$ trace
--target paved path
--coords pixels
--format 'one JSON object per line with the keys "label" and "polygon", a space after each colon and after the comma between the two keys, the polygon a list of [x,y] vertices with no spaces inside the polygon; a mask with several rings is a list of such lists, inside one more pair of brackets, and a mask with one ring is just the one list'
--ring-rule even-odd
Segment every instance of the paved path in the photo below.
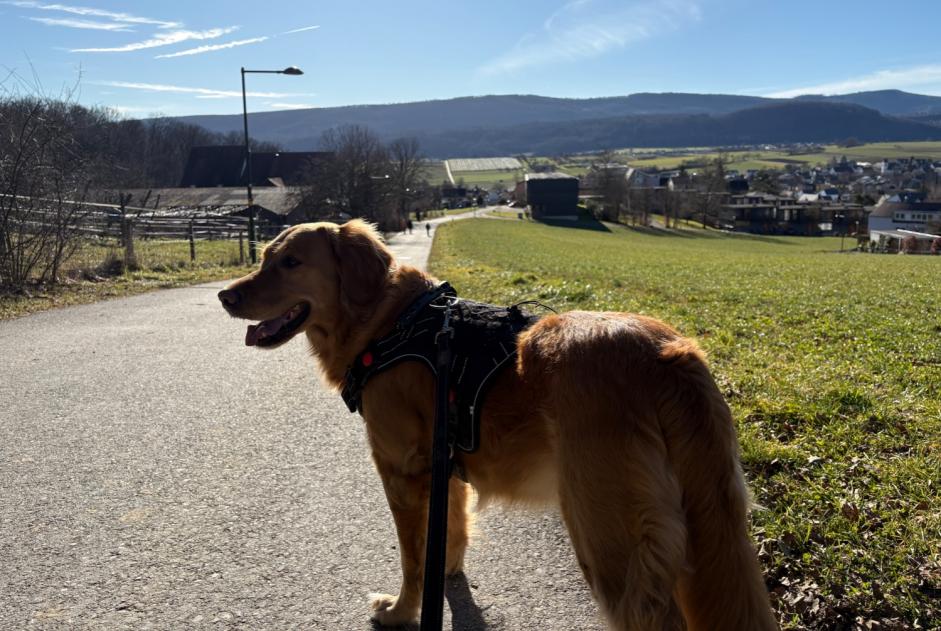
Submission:
{"label": "paved path", "polygon": [[[390,514],[368,455],[361,419],[348,413],[337,395],[323,388],[301,340],[269,353],[242,346],[245,323],[225,317],[214,296],[222,282],[48,312],[0,324],[0,629],[48,628],[107,629],[265,629],[370,630],[366,592],[394,592],[398,585],[398,553]],[[602,629],[596,610],[583,586],[564,532],[555,514],[518,514],[493,509],[480,518],[480,534],[468,552],[466,577],[450,581],[448,594],[454,629]],[[393,248],[414,263],[424,263],[430,241],[422,230],[393,239]]]}

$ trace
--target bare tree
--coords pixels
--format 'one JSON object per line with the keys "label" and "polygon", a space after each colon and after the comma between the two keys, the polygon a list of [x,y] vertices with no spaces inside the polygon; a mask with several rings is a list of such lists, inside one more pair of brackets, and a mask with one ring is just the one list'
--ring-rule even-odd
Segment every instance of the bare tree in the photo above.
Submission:
{"label": "bare tree", "polygon": [[672,227],[676,227],[677,224],[676,217],[678,213],[677,209],[678,197],[671,184],[662,191],[662,209],[664,221],[664,227],[668,229],[671,228],[671,217],[672,219]]}
{"label": "bare tree", "polygon": [[326,131],[321,137],[320,144],[322,150],[329,152],[330,157],[317,163],[316,168],[308,170],[303,193],[306,205],[316,204],[322,209],[327,209],[355,217],[363,217],[379,224],[381,228],[393,228],[397,222],[391,194],[392,186],[388,152],[376,134],[366,127],[355,125],[347,125]]}
{"label": "bare tree", "polygon": [[778,172],[772,170],[764,169],[756,174],[752,179],[749,187],[756,192],[767,193],[773,195],[778,195],[781,191],[781,187],[777,178]]}
{"label": "bare tree", "polygon": [[404,223],[407,219],[407,207],[409,199],[414,198],[423,182],[423,171],[425,164],[424,158],[421,154],[419,142],[415,137],[394,140],[388,145],[389,169],[391,192],[399,220]]}
{"label": "bare tree", "polygon": [[653,208],[654,202],[654,189],[646,187],[640,188],[630,188],[628,198],[628,217],[632,225],[647,225],[649,215]]}
{"label": "bare tree", "polygon": [[591,169],[597,191],[601,194],[603,202],[602,207],[602,218],[611,221],[620,221],[622,206],[627,198],[628,186],[623,169],[616,163],[617,155],[613,150],[605,150],[597,154],[597,159],[592,162]]}
{"label": "bare tree", "polygon": [[[194,146],[220,144],[228,139],[195,126],[163,118],[142,121],[123,119],[114,109],[82,107],[72,100],[78,85],[47,97],[37,80],[30,82],[11,72],[0,84],[0,287],[18,290],[33,282],[56,282],[64,264],[80,242],[83,218],[90,213],[89,199],[119,203],[122,209],[129,203],[144,205],[148,193],[131,202],[127,189],[178,186],[189,152]],[[269,143],[260,149],[277,148]]]}
{"label": "bare tree", "polygon": [[63,263],[75,250],[82,217],[88,212],[84,202],[89,188],[92,159],[83,152],[80,138],[88,125],[97,123],[95,117],[69,101],[35,97],[3,99],[0,103],[0,129],[5,130],[0,139],[0,287],[20,291],[30,282],[57,281]]}
{"label": "bare tree", "polygon": [[706,227],[710,223],[718,223],[719,210],[724,201],[728,189],[725,176],[728,159],[725,153],[720,152],[718,156],[708,164],[700,176],[700,196],[699,207],[702,226]]}

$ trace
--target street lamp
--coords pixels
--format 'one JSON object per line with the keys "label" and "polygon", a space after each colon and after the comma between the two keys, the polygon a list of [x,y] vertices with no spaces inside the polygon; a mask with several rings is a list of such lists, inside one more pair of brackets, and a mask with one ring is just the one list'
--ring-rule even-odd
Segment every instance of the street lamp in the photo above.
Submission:
{"label": "street lamp", "polygon": [[245,74],[250,73],[281,74],[296,76],[302,75],[303,71],[293,65],[282,70],[248,70],[242,66],[241,75],[243,106],[244,140],[245,148],[246,172],[246,182],[249,217],[248,231],[250,260],[252,264],[257,263],[255,221],[255,212],[252,189],[252,158],[249,140]]}

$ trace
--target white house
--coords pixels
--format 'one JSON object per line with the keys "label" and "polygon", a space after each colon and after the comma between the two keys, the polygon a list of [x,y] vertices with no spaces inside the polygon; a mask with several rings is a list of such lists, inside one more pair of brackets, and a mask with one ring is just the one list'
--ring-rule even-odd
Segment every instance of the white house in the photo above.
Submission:
{"label": "white house", "polygon": [[891,201],[892,197],[884,196],[873,209],[868,218],[869,231],[890,231],[902,229],[917,232],[925,232],[933,234],[941,234],[941,203],[935,202],[921,202],[905,203],[897,201]]}

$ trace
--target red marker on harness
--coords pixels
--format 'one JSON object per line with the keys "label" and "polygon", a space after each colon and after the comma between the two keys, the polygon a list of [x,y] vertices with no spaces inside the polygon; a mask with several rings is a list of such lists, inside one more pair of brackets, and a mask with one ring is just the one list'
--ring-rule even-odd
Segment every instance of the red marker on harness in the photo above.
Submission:
{"label": "red marker on harness", "polygon": [[364,367],[369,367],[373,362],[373,356],[371,352],[367,352],[361,357],[361,362]]}

